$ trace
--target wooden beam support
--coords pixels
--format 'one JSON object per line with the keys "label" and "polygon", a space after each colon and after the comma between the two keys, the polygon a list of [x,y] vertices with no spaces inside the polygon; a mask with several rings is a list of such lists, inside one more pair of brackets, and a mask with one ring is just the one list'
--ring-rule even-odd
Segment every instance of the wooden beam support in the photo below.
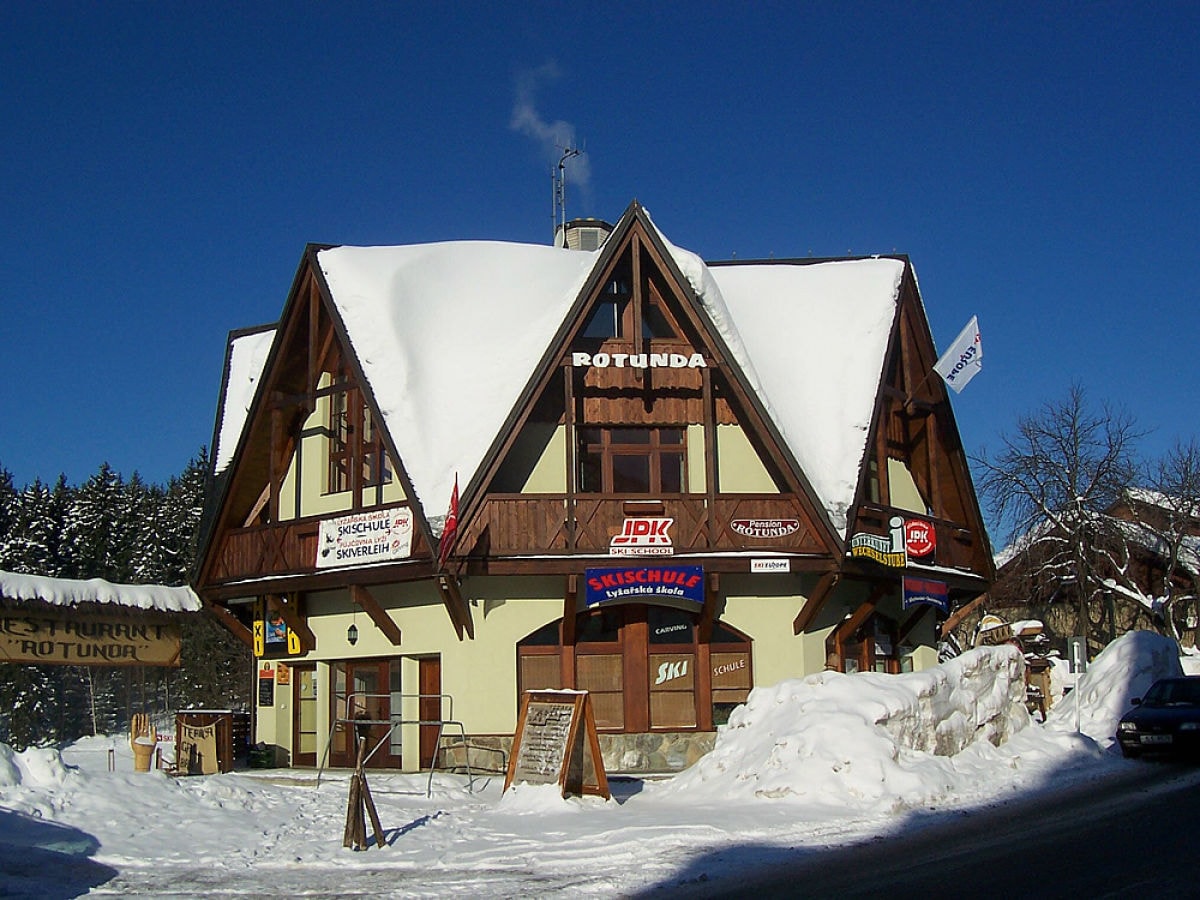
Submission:
{"label": "wooden beam support", "polygon": [[388,639],[393,646],[399,646],[401,642],[401,629],[374,597],[366,586],[354,584],[349,586],[352,601],[364,610],[376,626]]}
{"label": "wooden beam support", "polygon": [[897,631],[897,644],[902,644],[916,627],[934,608],[930,605],[926,604],[921,604],[910,615],[899,627]]}
{"label": "wooden beam support", "polygon": [[697,637],[699,643],[707,644],[711,639],[720,589],[720,573],[710,573],[707,580],[704,603],[702,607],[697,627],[698,631]]}
{"label": "wooden beam support", "polygon": [[253,649],[254,643],[252,630],[241,622],[227,607],[202,598],[205,609],[212,616],[236,638],[242,642],[249,648]]}
{"label": "wooden beam support", "polygon": [[564,597],[562,632],[562,643],[573,645],[576,640],[576,624],[578,600],[578,591],[579,575],[570,573],[566,578],[566,589]]}
{"label": "wooden beam support", "polygon": [[941,625],[939,633],[941,637],[944,637],[960,624],[966,617],[985,602],[988,598],[989,594],[985,593],[978,597],[958,609],[944,621]]}
{"label": "wooden beam support", "polygon": [[462,596],[456,579],[451,574],[438,574],[434,579],[453,623],[460,641],[466,636],[474,639],[473,624],[468,605]]}
{"label": "wooden beam support", "polygon": [[793,635],[800,635],[810,626],[825,603],[840,579],[841,573],[836,570],[829,570],[820,576],[808,599],[793,621]]}
{"label": "wooden beam support", "polygon": [[831,649],[837,656],[840,664],[842,656],[842,646],[846,637],[858,629],[874,612],[879,602],[887,592],[888,588],[882,585],[876,585],[866,600],[846,619],[831,633],[826,642],[827,650]]}

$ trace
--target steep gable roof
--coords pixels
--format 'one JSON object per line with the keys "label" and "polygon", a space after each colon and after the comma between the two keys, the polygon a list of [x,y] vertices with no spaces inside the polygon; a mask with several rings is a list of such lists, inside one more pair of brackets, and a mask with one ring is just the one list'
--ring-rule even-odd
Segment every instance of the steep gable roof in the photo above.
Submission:
{"label": "steep gable roof", "polygon": [[[397,246],[319,248],[314,254],[320,275],[425,516],[435,518],[444,511],[456,478],[466,485],[484,463],[544,357],[608,259],[604,246],[595,252],[501,242],[463,241]],[[835,531],[844,537],[859,481],[906,262],[895,258],[704,263],[699,257],[670,243],[635,201],[622,221],[637,211],[690,286],[702,310],[806,479]],[[214,461],[219,472],[235,448],[238,415],[244,419],[270,345],[270,332],[259,330],[230,347]]]}
{"label": "steep gable roof", "polygon": [[597,253],[497,242],[451,242],[393,247],[338,247],[318,252],[317,259],[331,297],[418,499],[428,516],[445,510],[457,475],[465,482],[473,475],[523,389],[536,362],[552,338],[595,264]]}
{"label": "steep gable roof", "polygon": [[847,511],[854,501],[905,263],[893,258],[800,264],[735,264],[706,267],[731,315],[753,367],[746,375],[756,379],[763,404],[818,496],[837,531],[845,532]]}
{"label": "steep gable roof", "polygon": [[218,474],[227,469],[234,456],[252,406],[277,329],[271,325],[253,329],[244,329],[231,333],[228,343],[224,378],[213,443],[213,473]]}

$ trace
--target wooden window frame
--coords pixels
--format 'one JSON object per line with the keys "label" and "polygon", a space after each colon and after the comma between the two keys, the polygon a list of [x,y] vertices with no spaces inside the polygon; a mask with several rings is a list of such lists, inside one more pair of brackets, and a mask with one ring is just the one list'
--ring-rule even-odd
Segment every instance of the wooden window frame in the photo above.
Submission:
{"label": "wooden window frame", "polygon": [[[636,494],[641,495],[686,494],[688,490],[688,457],[687,428],[680,426],[621,426],[584,424],[578,427],[579,439],[578,461],[580,494]],[[649,480],[645,490],[629,490],[615,491],[614,486],[614,460],[618,457],[638,457],[647,459]],[[678,456],[680,466],[680,490],[664,491],[662,484],[663,461],[668,456]],[[599,458],[601,486],[599,490],[585,486],[583,471],[586,460]],[[648,441],[644,443],[617,442],[613,440],[614,431],[637,431],[647,433]],[[662,442],[663,434],[668,431],[677,433],[680,441],[672,443]],[[588,441],[588,432],[599,432],[599,441]]]}

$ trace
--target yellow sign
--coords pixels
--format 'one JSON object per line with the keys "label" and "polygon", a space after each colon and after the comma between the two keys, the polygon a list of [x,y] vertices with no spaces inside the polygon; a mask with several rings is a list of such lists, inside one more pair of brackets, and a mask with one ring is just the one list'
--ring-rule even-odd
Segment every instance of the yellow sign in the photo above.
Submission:
{"label": "yellow sign", "polygon": [[262,658],[264,651],[264,643],[265,623],[260,619],[256,618],[253,623],[253,650],[255,658]]}
{"label": "yellow sign", "polygon": [[97,666],[176,666],[180,665],[181,627],[177,624],[127,617],[88,613],[66,608],[51,608],[34,612],[0,609],[0,662]]}

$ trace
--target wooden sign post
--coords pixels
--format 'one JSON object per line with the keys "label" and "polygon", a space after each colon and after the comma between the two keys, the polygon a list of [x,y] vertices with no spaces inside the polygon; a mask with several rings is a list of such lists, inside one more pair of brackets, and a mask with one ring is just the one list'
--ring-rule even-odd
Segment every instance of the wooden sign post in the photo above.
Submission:
{"label": "wooden sign post", "polygon": [[610,798],[609,790],[588,693],[575,691],[528,691],[524,693],[505,782],[504,790],[514,783],[545,784],[558,783],[562,794],[590,794]]}

